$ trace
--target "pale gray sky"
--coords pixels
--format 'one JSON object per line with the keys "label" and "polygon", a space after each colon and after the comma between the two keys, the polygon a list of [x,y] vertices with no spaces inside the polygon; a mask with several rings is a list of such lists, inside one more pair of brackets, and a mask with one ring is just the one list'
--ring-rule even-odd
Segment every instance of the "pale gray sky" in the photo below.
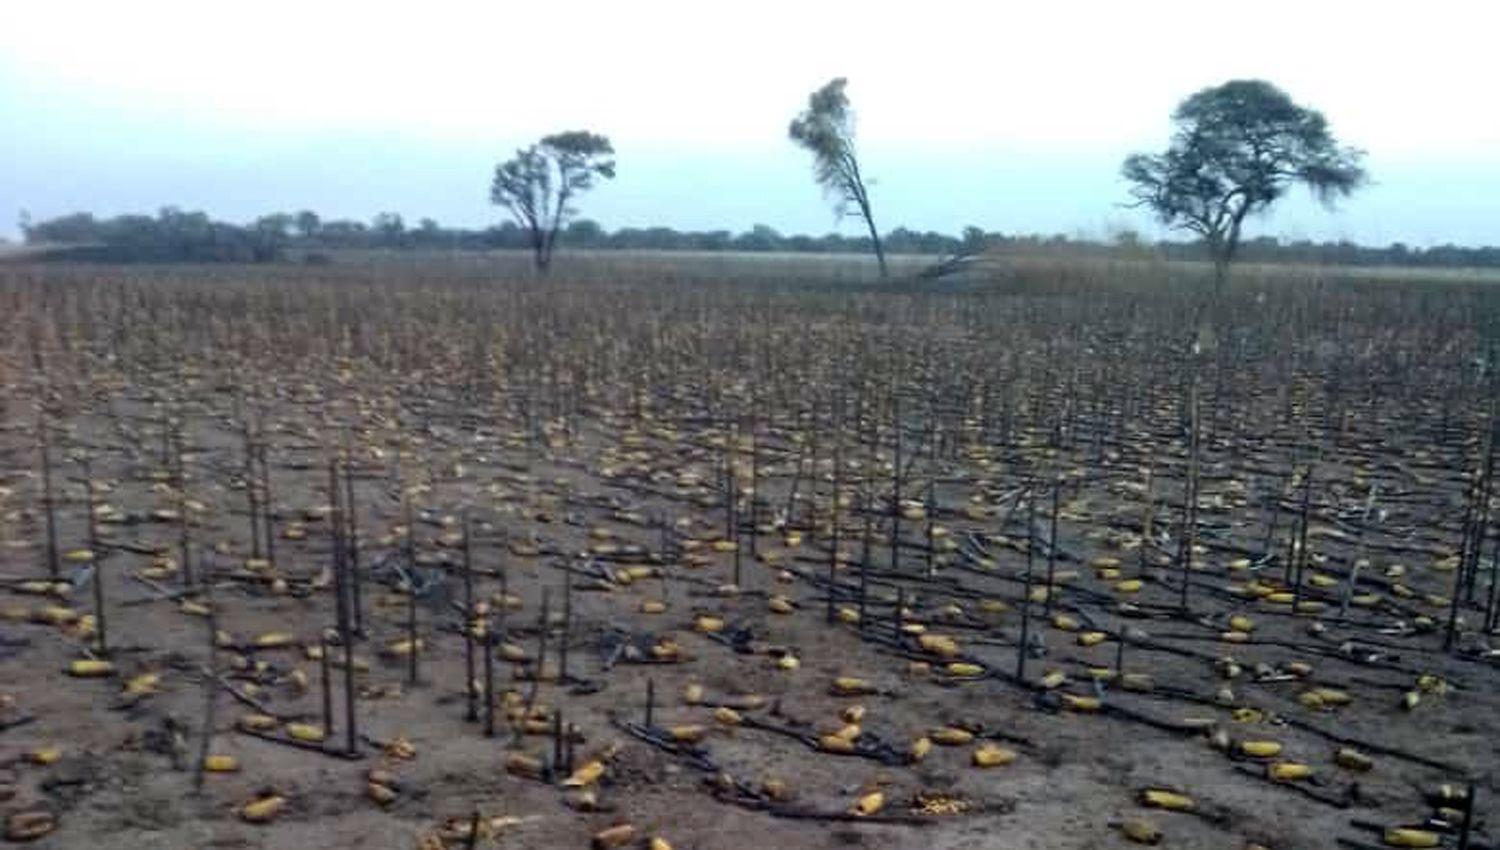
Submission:
{"label": "pale gray sky", "polygon": [[584,127],[610,135],[619,151],[620,177],[583,201],[584,213],[609,227],[649,225],[742,230],[759,221],[786,231],[826,232],[835,223],[784,128],[810,91],[835,75],[848,76],[880,225],[954,231],[969,223],[1004,232],[1104,233],[1147,222],[1126,208],[1117,167],[1126,153],[1165,146],[1173,105],[1197,89],[1237,77],[1265,77],[1326,114],[1341,140],[1365,149],[1376,184],[1331,214],[1300,197],[1257,226],[1258,233],[1371,242],[1500,244],[1500,109],[1495,108],[1500,3],[1431,0],[1423,4],[1263,0],[1257,3],[1149,2],[780,2],[447,2],[77,2],[11,3],[0,17],[0,233],[13,234],[14,214],[24,207],[40,218],[82,209],[108,214],[176,204],[232,220],[308,206],[327,216],[366,218],[384,210],[479,226],[502,218],[486,199],[492,165],[540,134]]}

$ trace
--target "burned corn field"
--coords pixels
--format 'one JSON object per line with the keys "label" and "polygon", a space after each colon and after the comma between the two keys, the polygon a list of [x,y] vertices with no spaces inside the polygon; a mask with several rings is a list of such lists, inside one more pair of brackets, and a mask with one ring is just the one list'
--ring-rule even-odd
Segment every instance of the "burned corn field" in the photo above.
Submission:
{"label": "burned corn field", "polygon": [[732,848],[769,840],[790,847],[1493,847],[1500,712],[1495,507],[1496,335],[1500,298],[1487,283],[1286,267],[1248,271],[1217,297],[1167,265],[1057,261],[964,281],[852,282],[824,264],[657,259],[609,269],[563,265],[545,282],[468,267],[130,267],[14,264],[0,269],[0,794],[5,840],[49,846],[470,848],[496,846]]}

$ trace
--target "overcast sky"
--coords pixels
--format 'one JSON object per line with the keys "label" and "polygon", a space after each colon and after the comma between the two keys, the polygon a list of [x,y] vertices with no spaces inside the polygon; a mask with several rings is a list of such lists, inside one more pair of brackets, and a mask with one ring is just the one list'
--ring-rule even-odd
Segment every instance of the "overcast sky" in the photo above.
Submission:
{"label": "overcast sky", "polygon": [[239,221],[273,210],[315,209],[327,217],[368,218],[384,209],[466,226],[495,222],[503,212],[487,203],[493,164],[536,136],[583,127],[610,135],[619,153],[619,177],[583,201],[584,213],[609,227],[651,225],[742,230],[757,222],[795,232],[858,231],[851,221],[839,226],[810,179],[809,162],[785,138],[786,125],[811,90],[837,75],[849,77],[864,164],[881,226],[956,231],[969,223],[1000,231],[1104,235],[1124,227],[1151,228],[1143,216],[1124,207],[1118,163],[1129,152],[1164,147],[1174,104],[1197,89],[1239,77],[1262,77],[1326,113],[1339,140],[1364,149],[1375,184],[1331,214],[1301,196],[1254,226],[1257,233],[1368,242],[1500,244],[1500,64],[1495,51],[1500,3],[1429,0],[1420,4],[1315,0],[1242,2],[831,2],[827,0],[536,2],[205,2],[44,0],[0,8],[0,234],[12,235],[20,209],[42,218],[83,209],[109,214],[176,205]]}

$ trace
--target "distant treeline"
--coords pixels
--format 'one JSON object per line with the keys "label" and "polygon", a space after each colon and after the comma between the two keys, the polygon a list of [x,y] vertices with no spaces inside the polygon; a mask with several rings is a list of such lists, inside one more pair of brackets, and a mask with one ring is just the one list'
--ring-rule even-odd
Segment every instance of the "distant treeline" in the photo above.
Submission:
{"label": "distant treeline", "polygon": [[[116,262],[268,262],[291,259],[322,263],[335,250],[482,250],[530,248],[527,233],[511,222],[483,229],[449,228],[427,217],[410,227],[398,213],[380,213],[369,223],[344,219],[324,220],[312,211],[266,215],[245,226],[215,221],[202,212],[185,212],[169,206],[154,216],[126,215],[103,219],[84,212],[22,225],[27,244],[59,247],[59,257]],[[667,227],[605,229],[593,220],[580,219],[567,226],[559,236],[564,246],[590,249],[807,253],[868,253],[872,249],[868,236],[783,234],[761,223],[746,231],[682,231]],[[982,251],[1051,252],[1079,255],[1156,257],[1164,259],[1202,259],[1203,247],[1195,242],[1149,242],[1128,231],[1106,241],[1050,236],[1000,234],[969,226],[959,236],[898,227],[884,237],[887,253],[944,256]],[[1447,267],[1500,267],[1500,247],[1439,246],[1418,249],[1398,243],[1385,247],[1369,247],[1347,242],[1282,241],[1265,237],[1244,242],[1240,258],[1248,262]]]}

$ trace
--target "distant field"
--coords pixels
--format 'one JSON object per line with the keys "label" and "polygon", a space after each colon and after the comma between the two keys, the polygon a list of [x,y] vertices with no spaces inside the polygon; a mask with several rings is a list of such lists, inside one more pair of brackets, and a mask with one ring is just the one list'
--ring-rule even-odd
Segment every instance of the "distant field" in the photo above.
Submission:
{"label": "distant field", "polygon": [[[603,250],[572,250],[558,253],[553,278],[632,279],[642,275],[684,275],[721,281],[812,278],[828,281],[871,283],[878,282],[874,257],[854,254],[833,254]],[[1065,253],[993,254],[981,258],[972,269],[954,276],[967,283],[1027,280],[1032,283],[1049,276],[1071,280],[1092,279],[1102,286],[1135,284],[1144,279],[1196,283],[1212,277],[1208,262],[1166,261],[1126,253],[1113,257],[1076,256]],[[1234,276],[1242,286],[1286,282],[1383,281],[1478,283],[1500,283],[1500,269],[1274,264],[1242,264],[1235,267]],[[347,251],[330,253],[335,263],[367,267],[380,266],[408,269],[451,269],[463,274],[494,274],[510,278],[530,277],[530,253],[523,251],[458,252]],[[894,255],[887,257],[894,281],[910,280],[944,259],[928,255]]]}
{"label": "distant field", "polygon": [[[556,281],[630,282],[651,279],[690,279],[706,283],[785,284],[841,283],[902,288],[945,259],[929,255],[888,255],[892,278],[881,284],[873,257],[859,254],[834,254],[620,250],[564,250],[557,255],[551,278]],[[1210,280],[1212,270],[1207,262],[1165,261],[1127,250],[1115,256],[1078,255],[1065,249],[1054,252],[998,253],[983,255],[959,272],[917,285],[940,290],[995,286],[1035,290],[1054,285],[1070,289],[1128,289],[1165,284],[1197,286]],[[336,276],[385,269],[422,276],[524,280],[534,278],[529,251],[334,250],[317,252],[329,260],[323,275]],[[1295,283],[1391,282],[1481,284],[1500,283],[1500,269],[1245,263],[1234,267],[1235,285],[1242,287]],[[25,262],[36,258],[46,248],[13,245],[0,247],[0,261]],[[279,267],[302,265],[302,254],[292,254]],[[233,265],[202,266],[216,276]],[[184,265],[159,267],[169,277]]]}

